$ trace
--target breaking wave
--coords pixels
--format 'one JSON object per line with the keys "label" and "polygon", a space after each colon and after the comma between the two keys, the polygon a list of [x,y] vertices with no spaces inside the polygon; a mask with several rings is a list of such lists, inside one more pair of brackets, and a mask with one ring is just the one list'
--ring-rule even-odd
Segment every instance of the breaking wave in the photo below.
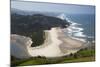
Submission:
{"label": "breaking wave", "polygon": [[85,35],[83,31],[84,31],[84,28],[80,27],[83,25],[76,22],[69,20],[69,18],[67,18],[65,14],[61,14],[58,16],[57,17],[63,20],[65,20],[69,22],[70,24],[70,26],[68,28],[64,29],[64,31],[67,35],[73,37],[71,38],[83,41],[86,41],[86,38],[95,38],[92,36]]}

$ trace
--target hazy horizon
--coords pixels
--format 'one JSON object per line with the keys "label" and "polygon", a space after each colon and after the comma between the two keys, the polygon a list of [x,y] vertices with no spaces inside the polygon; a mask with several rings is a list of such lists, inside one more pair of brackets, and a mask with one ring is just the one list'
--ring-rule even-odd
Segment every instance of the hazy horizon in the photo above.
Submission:
{"label": "hazy horizon", "polygon": [[31,2],[19,1],[11,1],[11,8],[14,8],[26,11],[34,11],[47,12],[55,12],[62,13],[75,14],[95,14],[95,6],[85,5],[81,5],[67,4],[62,4],[48,3],[35,2]]}

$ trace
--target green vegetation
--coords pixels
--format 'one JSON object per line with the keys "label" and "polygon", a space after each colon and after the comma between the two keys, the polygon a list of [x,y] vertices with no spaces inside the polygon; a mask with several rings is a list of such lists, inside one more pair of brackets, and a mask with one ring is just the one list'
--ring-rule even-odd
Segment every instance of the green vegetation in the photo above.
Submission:
{"label": "green vegetation", "polygon": [[30,35],[29,35],[32,39],[33,42],[31,46],[34,47],[38,45],[38,46],[44,43],[45,37],[44,38],[45,34],[43,31],[36,31],[38,32],[34,32]]}
{"label": "green vegetation", "polygon": [[[29,16],[27,15],[28,16],[24,15],[26,16],[16,14],[12,14],[11,17],[11,34],[17,34],[27,36],[32,38],[33,44],[31,46],[33,47],[38,46],[42,44],[44,42],[45,38],[44,30],[48,30],[52,28],[53,27],[60,27],[62,28],[67,27],[65,26],[70,24],[66,21],[64,20],[62,20],[58,18],[47,16],[42,15],[38,14]],[[19,59],[12,56],[11,57],[11,64],[12,66],[25,65],[30,65],[49,64],[64,63],[75,62],[79,62],[90,61],[94,61],[95,59],[95,49],[89,49],[85,48],[87,49],[82,49],[76,53],[75,54],[71,54],[66,56],[60,57],[48,58],[39,56],[37,57],[33,57],[26,59]]]}
{"label": "green vegetation", "polygon": [[80,62],[84,62],[95,61],[95,57],[91,57],[93,56],[89,57],[85,57],[79,58],[68,60],[63,61],[62,63],[69,63]]}
{"label": "green vegetation", "polygon": [[93,49],[81,49],[81,50],[74,54],[66,55],[68,56],[59,57],[49,58],[38,56],[39,57],[34,57],[27,59],[22,60],[18,62],[13,62],[15,63],[11,64],[16,66],[17,65],[22,65],[20,66],[27,65],[37,65],[46,64],[50,64],[63,63],[70,63],[74,62],[72,63],[77,62],[84,62],[95,61],[95,50]]}
{"label": "green vegetation", "polygon": [[94,56],[95,54],[95,50],[91,49],[89,50],[88,48],[85,52],[85,50],[82,50],[78,52],[81,56],[85,57],[90,56]]}
{"label": "green vegetation", "polygon": [[76,53],[75,54],[71,54],[69,58],[64,58],[64,62],[63,60],[62,63],[67,63],[78,62],[82,62],[95,61],[95,49],[89,49],[85,48],[87,49],[82,49]]}
{"label": "green vegetation", "polygon": [[31,46],[33,47],[38,46],[42,44],[43,44],[44,40],[45,40],[44,35],[44,30],[49,30],[53,27],[59,27],[63,28],[66,27],[67,24],[69,27],[69,23],[67,21],[59,19],[59,18],[48,16],[43,15],[39,14],[31,15],[23,15],[15,14],[11,14],[11,34],[16,34],[24,36],[31,37],[33,42],[33,44]]}

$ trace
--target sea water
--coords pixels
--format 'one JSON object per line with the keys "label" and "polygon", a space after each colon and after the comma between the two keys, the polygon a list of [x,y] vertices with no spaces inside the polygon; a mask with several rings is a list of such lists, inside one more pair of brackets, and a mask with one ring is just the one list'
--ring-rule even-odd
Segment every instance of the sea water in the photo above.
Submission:
{"label": "sea water", "polygon": [[78,31],[74,33],[73,32],[74,36],[79,37],[83,37],[88,40],[92,40],[95,39],[95,15],[93,14],[71,14],[73,15],[68,15],[69,21],[70,19],[73,23],[77,23],[75,27],[80,29],[78,30],[80,31]]}
{"label": "sea water", "polygon": [[76,38],[81,38],[86,40],[87,41],[91,41],[92,39],[92,42],[95,38],[95,15],[93,14],[62,14],[64,15],[60,15],[62,19],[66,18],[66,22],[67,21],[71,23],[70,27],[67,28],[67,34],[68,34]]}

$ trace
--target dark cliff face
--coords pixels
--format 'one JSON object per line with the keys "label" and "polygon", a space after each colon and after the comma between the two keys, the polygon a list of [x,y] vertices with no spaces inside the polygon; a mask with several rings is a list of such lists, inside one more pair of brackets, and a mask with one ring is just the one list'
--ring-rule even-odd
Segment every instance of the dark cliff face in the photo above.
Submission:
{"label": "dark cliff face", "polygon": [[32,16],[28,15],[27,16],[15,14],[11,14],[11,33],[17,33],[18,31],[21,32],[32,32],[30,31],[34,32],[32,31],[44,30],[48,30],[52,28],[53,27],[59,27],[63,28],[66,27],[67,24],[69,26],[70,25],[67,21],[59,19],[59,18],[48,16],[43,15],[39,14],[31,15]]}

